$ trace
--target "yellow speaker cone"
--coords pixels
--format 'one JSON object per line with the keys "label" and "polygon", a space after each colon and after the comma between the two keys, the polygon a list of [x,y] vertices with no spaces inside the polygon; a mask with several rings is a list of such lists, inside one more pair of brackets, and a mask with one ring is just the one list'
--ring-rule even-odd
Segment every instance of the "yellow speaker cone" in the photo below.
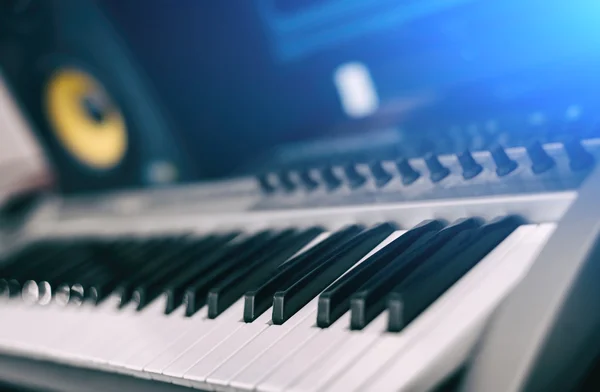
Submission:
{"label": "yellow speaker cone", "polygon": [[113,168],[121,162],[126,154],[128,141],[126,125],[122,114],[112,103],[106,92],[96,80],[89,74],[77,69],[63,69],[54,73],[47,84],[45,100],[48,119],[54,134],[63,147],[81,162],[95,169],[105,170]]}

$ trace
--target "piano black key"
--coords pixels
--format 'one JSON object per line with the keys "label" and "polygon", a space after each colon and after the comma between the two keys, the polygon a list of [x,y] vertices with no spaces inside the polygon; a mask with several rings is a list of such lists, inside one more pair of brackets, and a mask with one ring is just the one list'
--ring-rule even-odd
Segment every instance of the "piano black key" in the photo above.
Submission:
{"label": "piano black key", "polygon": [[516,216],[510,216],[490,222],[474,232],[470,240],[466,238],[467,245],[453,256],[442,263],[437,262],[437,267],[423,279],[414,279],[406,284],[401,284],[393,290],[388,300],[389,317],[388,329],[393,332],[398,332],[411,322],[463,276],[524,222]]}
{"label": "piano black key", "polygon": [[60,283],[54,290],[54,294],[55,302],[60,305],[65,306],[69,304],[73,304],[80,305],[85,299],[85,288],[81,284],[77,283],[72,284],[70,283]]}
{"label": "piano black key", "polygon": [[218,285],[211,288],[208,294],[207,300],[208,304],[208,318],[215,318],[230,306],[246,292],[251,287],[253,287],[268,279],[276,268],[299,251],[323,232],[323,228],[312,228],[286,239],[275,246],[273,246],[254,260],[238,268],[230,274],[222,281]]}
{"label": "piano black key", "polygon": [[6,265],[0,271],[0,277],[5,278],[11,278],[13,277],[21,279],[26,276],[29,276],[36,271],[36,268],[44,263],[50,258],[61,252],[64,252],[66,248],[62,246],[52,246],[44,241],[41,243],[33,243],[18,251],[14,254]]}
{"label": "piano black key", "polygon": [[17,281],[16,285],[12,282],[10,278],[0,278],[0,297],[10,298],[13,297],[17,296],[20,292],[21,288]]}
{"label": "piano black key", "polygon": [[89,249],[80,246],[76,246],[65,253],[48,261],[48,269],[42,273],[38,274],[34,274],[33,279],[27,280],[23,286],[23,299],[29,302],[34,302],[49,303],[55,290],[60,283],[76,276],[92,266],[92,254]]}
{"label": "piano black key", "polygon": [[363,328],[382,312],[385,308],[387,295],[397,284],[407,278],[418,266],[452,239],[459,233],[480,226],[480,220],[472,218],[460,221],[438,232],[429,232],[422,236],[408,248],[405,252],[398,256],[385,267],[376,273],[353,294],[350,301],[350,329],[359,330]]}
{"label": "piano black key", "polygon": [[61,283],[61,280],[68,281],[76,279],[91,268],[95,266],[96,262],[94,249],[90,246],[78,247],[65,254],[61,259],[55,261],[61,266],[44,275],[42,279],[52,284]]}
{"label": "piano black key", "polygon": [[461,251],[478,238],[478,227],[474,228],[468,229],[457,234],[453,239],[442,246],[432,255],[423,262],[404,280],[396,286],[394,290],[398,287],[405,286],[413,282],[418,281],[422,282],[437,271],[442,265],[446,264],[448,259],[454,257],[457,253]]}
{"label": "piano black key", "polygon": [[195,245],[195,241],[187,241],[162,252],[154,257],[153,255],[147,266],[143,266],[143,270],[137,272],[131,277],[126,277],[125,283],[120,284],[118,288],[119,292],[129,292],[130,297],[129,300],[134,301],[140,310],[148,301],[145,291],[146,285],[154,282],[156,278],[168,273],[174,265],[179,266],[189,261],[189,256],[193,253]]}
{"label": "piano black key", "polygon": [[66,254],[69,248],[62,246],[48,246],[44,244],[39,247],[37,247],[30,253],[28,252],[24,255],[19,256],[18,266],[6,272],[8,275],[0,280],[0,286],[3,290],[8,292],[11,297],[20,296],[26,281],[43,275],[54,269],[54,261]]}
{"label": "piano black key", "polygon": [[133,295],[136,299],[139,305],[137,310],[140,310],[159,296],[163,292],[166,285],[181,272],[187,270],[191,264],[197,262],[199,254],[208,253],[217,247],[221,247],[232,239],[234,235],[223,237],[212,236],[196,243],[180,255],[163,269],[137,287],[134,291]]}
{"label": "piano black key", "polygon": [[79,284],[74,284],[70,286],[69,291],[70,289],[68,303],[70,304],[74,304],[78,306],[82,304],[85,300],[85,292],[83,286]]}
{"label": "piano black key", "polygon": [[[130,272],[123,280],[117,278],[121,281],[115,290],[121,298],[120,307],[123,307],[129,303],[132,298],[133,294],[135,288],[152,277],[157,274],[176,257],[181,253],[185,251],[187,242],[182,239],[178,240],[171,239],[158,243],[151,248],[128,259]],[[136,266],[139,266],[134,270],[130,268]]]}
{"label": "piano black key", "polygon": [[173,243],[172,241],[167,241],[163,239],[153,238],[149,239],[134,239],[117,243],[105,244],[97,249],[97,257],[99,268],[97,272],[91,271],[82,276],[78,283],[83,286],[85,298],[95,303],[100,303],[116,290],[127,278],[136,273],[142,268],[147,268],[147,260],[149,255],[161,252],[161,249]]}
{"label": "piano black key", "polygon": [[79,303],[83,300],[87,300],[93,303],[99,303],[109,295],[121,281],[123,277],[134,272],[145,261],[144,256],[150,253],[158,251],[163,247],[181,240],[183,237],[175,237],[125,238],[95,241],[88,247],[91,254],[91,264],[77,274],[73,272],[72,276],[65,276],[55,290],[58,294],[57,301],[61,303]]}
{"label": "piano black key", "polygon": [[340,251],[335,253],[322,263],[307,273],[302,277],[274,294],[273,301],[273,311],[272,322],[277,325],[282,324],[323,290],[397,229],[393,223],[383,223],[358,235],[345,244]]}
{"label": "piano black key", "polygon": [[[126,249],[124,240],[117,243],[97,243],[90,247],[90,260],[88,264],[70,272],[69,275],[62,277],[54,290],[55,294],[55,298],[58,303],[63,305],[72,304],[80,305],[86,299],[90,300],[94,303],[98,303],[100,299],[96,291],[93,295],[90,289],[92,282],[98,282],[104,279],[108,279],[115,275],[113,266],[105,263],[115,256],[108,253],[111,248],[113,252],[118,248],[122,251]],[[136,245],[129,243],[130,247]]]}
{"label": "piano black key", "polygon": [[14,271],[17,270],[27,268],[31,262],[39,262],[39,258],[35,258],[34,260],[28,260],[33,254],[34,245],[33,244],[12,254],[2,261],[2,265],[0,267],[0,296],[11,297],[20,293],[20,286],[13,286],[10,282],[12,276],[14,276]]}
{"label": "piano black key", "polygon": [[101,302],[112,293],[118,283],[114,283],[111,287],[107,286],[105,282],[114,280],[116,274],[107,272],[106,266],[102,264],[100,259],[96,258],[96,264],[82,274],[78,278],[68,282],[63,282],[58,285],[56,289],[58,303],[68,303],[79,302],[79,296],[83,300],[96,304]]}
{"label": "piano black key", "polygon": [[151,301],[165,292],[167,296],[167,305],[165,311],[168,314],[181,304],[185,285],[179,286],[182,281],[191,281],[197,275],[199,267],[203,272],[207,267],[204,261],[210,256],[212,256],[227,248],[227,246],[232,240],[241,234],[237,232],[233,232],[224,235],[214,236],[211,242],[205,246],[197,248],[183,259],[183,265],[172,265],[160,274],[158,274],[145,283],[139,290],[146,291],[140,295],[148,297]]}
{"label": "piano black key", "polygon": [[[100,303],[105,299],[115,290],[119,282],[114,279],[114,275],[110,275],[104,270],[100,269],[96,271],[92,279],[88,276],[83,277],[77,284],[82,286],[84,299],[98,305]],[[94,272],[90,272],[91,275]]]}
{"label": "piano black key", "polygon": [[167,283],[163,289],[163,293],[166,294],[166,306],[165,313],[169,314],[184,302],[184,295],[187,288],[215,265],[230,256],[233,257],[234,254],[240,252],[251,245],[250,239],[242,239],[238,236],[227,243],[220,247],[204,255],[199,255],[196,262],[184,271]]}
{"label": "piano black key", "polygon": [[328,327],[349,309],[350,300],[350,296],[369,279],[392,261],[400,254],[406,251],[409,247],[412,244],[423,235],[429,232],[436,232],[440,230],[444,227],[444,223],[437,220],[424,222],[399,237],[346,274],[336,282],[325,290],[319,297],[317,316],[317,325],[322,328]]}
{"label": "piano black key", "polygon": [[207,296],[210,286],[226,276],[228,272],[242,263],[247,262],[265,250],[272,242],[277,240],[279,236],[288,234],[287,232],[277,234],[270,231],[264,231],[252,237],[240,246],[236,247],[234,251],[222,259],[203,274],[185,290],[184,301],[186,304],[186,316],[190,316],[196,313],[200,308],[206,304]]}
{"label": "piano black key", "polygon": [[273,296],[277,290],[300,278],[304,274],[308,271],[326,260],[330,255],[335,253],[340,247],[363,230],[363,226],[353,225],[334,233],[318,244],[308,250],[288,261],[280,267],[273,273],[273,277],[264,283],[247,291],[244,297],[244,322],[252,322],[257,318],[271,306],[273,301]]}
{"label": "piano black key", "polygon": [[20,268],[27,264],[28,260],[28,257],[34,256],[35,244],[32,244],[5,257],[0,265],[0,277],[5,278],[13,274],[13,271]]}
{"label": "piano black key", "polygon": [[[84,272],[74,282],[63,282],[57,290],[61,295],[62,300],[71,302],[71,294],[75,295],[74,299],[76,302],[78,294],[82,296],[84,300],[97,304],[103,301],[116,287],[121,281],[116,279],[125,273],[126,267],[117,267],[113,265],[114,259],[118,257],[116,254],[117,249],[109,249],[104,246],[97,250],[94,259],[96,264],[91,268]],[[77,285],[77,290],[72,289]],[[126,249],[120,249],[122,252]]]}
{"label": "piano black key", "polygon": [[[116,291],[118,286],[124,281],[126,276],[133,272],[130,266],[123,266],[119,268],[112,265],[108,265],[102,262],[104,259],[98,256],[98,264],[95,269],[89,271],[79,278],[77,284],[83,287],[83,295],[86,300],[96,304],[100,303],[109,296]],[[107,253],[101,253],[103,256]]]}

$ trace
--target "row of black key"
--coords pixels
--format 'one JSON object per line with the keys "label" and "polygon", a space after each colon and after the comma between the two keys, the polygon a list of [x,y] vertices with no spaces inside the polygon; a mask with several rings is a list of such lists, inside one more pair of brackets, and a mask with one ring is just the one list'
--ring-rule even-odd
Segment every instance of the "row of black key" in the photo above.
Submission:
{"label": "row of black key", "polygon": [[477,218],[463,219],[449,226],[438,220],[426,221],[398,237],[359,264],[357,263],[399,228],[388,222],[367,229],[359,224],[345,227],[300,253],[325,230],[317,227],[307,229],[267,230],[251,235],[232,233],[195,238],[178,237],[105,241],[85,240],[73,243],[43,241],[32,245],[6,260],[0,269],[0,294],[47,301],[52,295],[64,303],[88,300],[99,302],[112,294],[118,294],[122,307],[133,302],[140,311],[163,293],[167,300],[166,311],[167,315],[183,304],[189,317],[207,304],[209,318],[216,318],[240,298],[244,298],[243,321],[252,322],[271,307],[273,324],[283,324],[318,295],[317,325],[325,329],[350,310],[350,329],[362,329],[387,308],[390,331],[400,331],[423,311],[523,222],[519,218],[510,216],[485,224]]}

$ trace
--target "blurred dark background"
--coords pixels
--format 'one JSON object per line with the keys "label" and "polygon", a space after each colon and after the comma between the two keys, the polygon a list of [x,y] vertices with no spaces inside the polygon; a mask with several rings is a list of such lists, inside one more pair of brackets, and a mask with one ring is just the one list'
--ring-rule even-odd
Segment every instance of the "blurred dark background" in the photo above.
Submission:
{"label": "blurred dark background", "polygon": [[[162,104],[168,107],[170,116],[199,168],[202,176],[211,177],[225,175],[254,160],[263,152],[276,145],[334,135],[365,134],[380,126],[409,124],[411,129],[423,128],[422,122],[445,133],[451,124],[496,117],[501,110],[508,111],[518,108],[523,118],[536,110],[556,110],[551,115],[562,116],[574,97],[581,101],[593,95],[599,78],[594,74],[599,61],[596,49],[600,43],[600,25],[596,22],[600,4],[594,0],[559,1],[555,0],[494,0],[488,1],[456,0],[404,1],[267,0],[216,2],[179,0],[176,6],[168,0],[127,1],[103,0],[102,4],[155,87]],[[349,118],[343,111],[333,79],[335,69],[346,62],[359,62],[368,66],[380,98],[380,110],[364,119]],[[429,97],[424,106],[419,97]],[[387,116],[387,120],[372,121]]]}

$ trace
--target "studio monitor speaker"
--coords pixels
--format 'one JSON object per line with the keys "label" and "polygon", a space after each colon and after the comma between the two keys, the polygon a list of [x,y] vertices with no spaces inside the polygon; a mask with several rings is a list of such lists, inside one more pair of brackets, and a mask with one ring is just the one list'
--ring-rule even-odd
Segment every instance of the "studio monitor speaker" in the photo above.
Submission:
{"label": "studio monitor speaker", "polygon": [[53,164],[62,190],[68,192],[100,191],[121,188],[157,186],[187,180],[192,176],[190,167],[157,95],[106,16],[95,0],[1,0],[0,5],[0,70],[17,101],[30,120]]}

